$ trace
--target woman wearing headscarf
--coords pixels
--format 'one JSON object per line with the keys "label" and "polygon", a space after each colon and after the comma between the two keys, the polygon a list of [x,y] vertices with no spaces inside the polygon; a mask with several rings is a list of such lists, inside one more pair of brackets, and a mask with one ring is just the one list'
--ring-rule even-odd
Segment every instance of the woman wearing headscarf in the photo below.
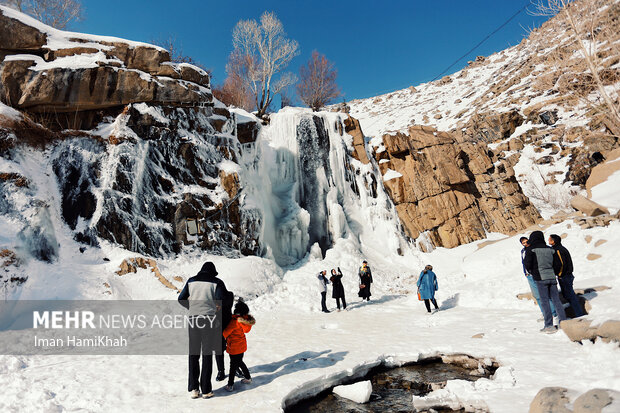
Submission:
{"label": "woman wearing headscarf", "polygon": [[432,302],[435,308],[434,312],[439,310],[438,305],[434,297],[435,293],[438,289],[438,284],[436,274],[432,270],[432,265],[427,265],[422,272],[421,272],[417,282],[418,292],[420,299],[424,300],[425,305],[428,313],[430,314],[431,312],[430,302]]}

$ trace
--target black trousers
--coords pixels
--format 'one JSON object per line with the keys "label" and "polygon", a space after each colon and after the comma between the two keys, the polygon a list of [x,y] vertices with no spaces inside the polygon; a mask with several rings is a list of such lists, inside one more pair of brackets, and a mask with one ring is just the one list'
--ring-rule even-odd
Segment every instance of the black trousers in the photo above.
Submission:
{"label": "black trousers", "polygon": [[223,352],[226,348],[226,341],[222,335],[222,352],[218,354],[215,355],[216,365],[217,365],[218,373],[225,373],[224,354],[224,352]]}
{"label": "black trousers", "polygon": [[[188,391],[199,390],[204,394],[211,392],[212,388],[211,380],[213,364],[213,353],[217,346],[214,346],[214,330],[208,327],[209,323],[205,321],[201,324],[190,325],[188,330],[189,336],[189,358]],[[202,369],[200,365],[200,359],[202,355]]]}
{"label": "black trousers", "polygon": [[246,365],[243,360],[244,353],[234,355],[230,355],[230,370],[228,382],[228,385],[231,386],[234,384],[235,372],[240,368],[244,376],[247,380],[251,378],[250,373]]}
{"label": "black trousers", "polygon": [[344,295],[343,297],[338,297],[336,298],[337,308],[340,309],[340,300],[342,300],[343,309],[346,309],[346,303]]}
{"label": "black trousers", "polygon": [[435,298],[431,298],[433,299],[424,299],[424,301],[426,308],[428,312],[431,312],[430,302],[432,302],[436,310],[437,309],[439,308]]}
{"label": "black trousers", "polygon": [[328,311],[326,304],[326,292],[324,291],[325,292],[321,292],[321,301],[322,311]]}

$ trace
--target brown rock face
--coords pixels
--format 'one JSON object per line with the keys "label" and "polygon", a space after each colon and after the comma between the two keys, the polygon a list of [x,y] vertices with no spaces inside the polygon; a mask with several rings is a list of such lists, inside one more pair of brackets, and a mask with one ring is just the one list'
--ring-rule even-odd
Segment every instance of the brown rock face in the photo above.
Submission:
{"label": "brown rock face", "polygon": [[[35,27],[28,25],[20,13],[1,9],[0,17],[0,101],[16,108],[30,112],[46,114],[71,113],[74,119],[92,116],[86,112],[111,108],[119,108],[130,103],[141,102],[170,105],[192,106],[213,105],[209,84],[209,75],[201,69],[189,64],[170,62],[169,52],[159,47],[127,41],[116,41],[110,42],[108,38],[64,32],[43,25]],[[68,56],[79,56],[79,66],[67,60]],[[76,128],[64,121],[58,121],[60,128]],[[58,43],[66,44],[66,48],[56,49]],[[47,45],[50,37],[54,39],[51,45]],[[43,115],[40,120],[45,124]]]}
{"label": "brown rock face", "polygon": [[35,50],[40,48],[47,43],[47,38],[46,34],[42,33],[38,30],[19,21],[18,20],[9,18],[0,13],[0,50]]}
{"label": "brown rock face", "polygon": [[349,117],[344,121],[345,127],[345,132],[353,137],[353,145],[355,150],[352,155],[356,159],[360,161],[365,164],[369,163],[369,161],[365,148],[364,136],[362,131],[358,120],[351,117]]}
{"label": "brown rock face", "polygon": [[[425,233],[432,244],[436,246],[452,247],[484,238],[487,231],[510,233],[526,228],[541,219],[539,214],[522,193],[509,164],[503,160],[493,164],[486,151],[486,146],[428,127],[412,126],[407,134],[384,135],[383,140],[386,149],[388,162],[380,163],[381,172],[385,174],[390,169],[400,173],[401,177],[386,180],[384,184],[395,205],[407,234],[414,239]],[[374,157],[386,159],[385,153],[378,153]]]}

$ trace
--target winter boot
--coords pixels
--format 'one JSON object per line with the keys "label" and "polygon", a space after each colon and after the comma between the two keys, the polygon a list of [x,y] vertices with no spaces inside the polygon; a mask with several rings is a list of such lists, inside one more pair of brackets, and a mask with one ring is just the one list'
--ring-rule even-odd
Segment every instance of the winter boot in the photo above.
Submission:
{"label": "winter boot", "polygon": [[213,397],[214,395],[213,391],[208,393],[202,395],[203,400],[204,399],[207,399]]}
{"label": "winter boot", "polygon": [[190,392],[190,396],[192,399],[196,399],[200,397],[200,395],[199,391],[195,389]]}
{"label": "winter boot", "polygon": [[226,379],[227,377],[227,376],[224,371],[219,371],[216,377],[216,381],[222,381]]}

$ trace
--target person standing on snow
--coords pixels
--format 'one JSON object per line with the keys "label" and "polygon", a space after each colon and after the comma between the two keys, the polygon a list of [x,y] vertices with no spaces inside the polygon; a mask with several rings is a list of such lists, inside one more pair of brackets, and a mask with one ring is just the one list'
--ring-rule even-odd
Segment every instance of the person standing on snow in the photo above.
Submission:
{"label": "person standing on snow", "polygon": [[422,272],[421,272],[417,282],[418,291],[420,295],[420,298],[424,301],[428,314],[431,314],[430,302],[432,302],[435,308],[433,312],[439,311],[439,308],[435,298],[434,297],[435,293],[438,289],[438,284],[436,274],[432,270],[432,265],[427,265]]}
{"label": "person standing on snow", "polygon": [[[227,326],[232,319],[232,315],[234,300],[234,295],[231,291],[227,291],[224,298],[222,302],[222,326]],[[215,358],[217,367],[218,369],[218,373],[216,377],[216,381],[222,381],[226,379],[224,356],[223,352],[220,354],[216,354]],[[226,349],[226,340],[222,334],[222,349]]]}
{"label": "person standing on snow", "polygon": [[362,302],[365,298],[365,300],[370,301],[371,292],[370,291],[370,284],[373,282],[371,270],[366,260],[364,260],[360,269],[358,273],[360,280],[360,289],[357,295],[362,298]]}
{"label": "person standing on snow", "polygon": [[242,383],[249,385],[252,381],[249,370],[243,360],[244,353],[247,351],[247,342],[245,334],[249,332],[255,323],[255,319],[249,314],[249,308],[244,302],[238,301],[235,306],[234,313],[231,320],[223,332],[223,336],[227,339],[227,345],[226,350],[229,354],[230,358],[230,371],[227,386],[224,388],[228,391],[233,391],[235,373],[239,368],[243,375]]}
{"label": "person standing on snow", "polygon": [[560,259],[561,263],[561,267],[557,275],[559,284],[561,289],[561,293],[570,304],[576,317],[584,316],[584,314],[578,300],[573,288],[574,275],[573,274],[573,264],[571,256],[568,250],[561,244],[561,237],[553,233],[549,238],[549,243],[554,250],[556,254]]}
{"label": "person standing on snow", "polygon": [[[192,322],[189,326],[189,363],[188,388],[191,398],[200,398],[199,386],[202,391],[202,398],[209,398],[213,396],[211,380],[212,370],[212,354],[218,340],[221,344],[221,332],[215,336],[215,331],[212,327],[211,320],[220,321],[216,317],[221,307],[221,301],[225,298],[227,291],[224,282],[216,277],[218,273],[213,262],[206,262],[196,276],[189,278],[178,297],[179,303],[189,310],[189,315]],[[199,360],[202,353],[202,370],[200,367]]]}
{"label": "person standing on snow", "polygon": [[[538,288],[534,279],[530,273],[526,270],[524,261],[527,248],[529,244],[527,237],[521,237],[520,242],[523,247],[521,251],[521,258],[523,270],[525,276],[527,280],[532,294],[541,312],[544,317],[544,313],[540,302],[540,296],[538,292]],[[557,316],[553,302],[549,301],[550,306],[553,318]]]}
{"label": "person standing on snow", "polygon": [[326,270],[322,270],[317,276],[319,284],[319,290],[321,294],[321,303],[322,311],[325,313],[329,313],[329,310],[327,308],[326,304],[327,284],[329,284],[329,280],[326,277]]}
{"label": "person standing on snow", "polygon": [[556,273],[560,271],[561,267],[561,263],[558,256],[552,248],[547,246],[544,239],[544,234],[540,231],[535,231],[531,233],[529,240],[529,245],[526,250],[524,262],[527,272],[531,274],[536,282],[540,298],[540,303],[543,311],[544,323],[544,327],[539,331],[547,333],[553,333],[558,330],[553,324],[553,320],[549,303],[549,297],[553,302],[560,322],[566,320],[566,316],[557,290]]}
{"label": "person standing on snow", "polygon": [[342,279],[343,275],[339,267],[337,273],[335,269],[331,269],[331,275],[330,280],[332,284],[333,288],[332,298],[336,299],[337,307],[338,311],[340,311],[340,300],[342,300],[343,309],[346,310],[346,303],[345,296],[344,287],[342,283]]}

